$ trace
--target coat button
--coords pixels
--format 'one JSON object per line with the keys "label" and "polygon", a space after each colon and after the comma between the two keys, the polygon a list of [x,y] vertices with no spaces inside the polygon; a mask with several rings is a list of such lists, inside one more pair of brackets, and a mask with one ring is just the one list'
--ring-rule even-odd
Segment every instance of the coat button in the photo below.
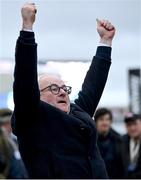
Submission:
{"label": "coat button", "polygon": [[80,124],[80,130],[82,130],[82,131],[86,129],[84,128],[86,128],[84,124]]}
{"label": "coat button", "polygon": [[85,128],[83,127],[79,128],[83,131]]}
{"label": "coat button", "polygon": [[89,158],[87,159],[92,160],[92,157],[90,156],[87,157]]}

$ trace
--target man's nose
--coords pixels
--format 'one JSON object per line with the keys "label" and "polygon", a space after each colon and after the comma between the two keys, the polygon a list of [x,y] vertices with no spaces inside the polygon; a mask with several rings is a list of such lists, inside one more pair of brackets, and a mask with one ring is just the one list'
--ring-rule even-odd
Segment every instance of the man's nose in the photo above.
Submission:
{"label": "man's nose", "polygon": [[63,89],[61,87],[59,94],[61,96],[66,96],[67,92]]}

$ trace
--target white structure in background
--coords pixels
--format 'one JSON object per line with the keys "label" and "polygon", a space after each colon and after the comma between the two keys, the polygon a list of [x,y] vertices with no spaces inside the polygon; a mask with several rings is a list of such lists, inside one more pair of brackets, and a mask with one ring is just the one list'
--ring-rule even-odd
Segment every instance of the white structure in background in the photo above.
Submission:
{"label": "white structure in background", "polygon": [[[39,75],[46,73],[52,73],[60,75],[63,80],[64,80],[66,84],[72,86],[72,93],[70,96],[71,101],[72,101],[76,98],[77,98],[78,93],[81,88],[83,82],[86,74],[91,62],[87,61],[88,62],[74,61],[65,62],[57,61],[49,61],[45,64],[38,64],[38,71]],[[12,110],[14,109],[13,96],[12,88],[13,78],[14,66],[13,61],[3,60],[5,61],[0,60],[0,74],[5,74],[5,75],[9,74],[11,85],[10,89],[7,89],[7,107],[11,109]],[[128,103],[127,102],[123,96],[123,94],[120,95],[121,98],[118,98],[117,94],[111,90],[107,88],[104,92],[102,97],[100,103],[101,106],[116,107],[127,107]],[[112,127],[120,133],[122,134],[126,133],[124,125],[121,121],[119,122],[114,122]],[[2,83],[0,81],[0,88],[1,90],[1,85]],[[5,80],[4,85],[6,82]],[[122,102],[121,100],[122,97]]]}
{"label": "white structure in background", "polygon": [[[79,91],[80,90],[84,79],[91,62],[89,61],[49,61],[45,64],[39,64],[38,67],[38,72],[39,74],[48,73],[46,72],[51,73],[60,74],[61,78],[67,83],[65,84],[72,86],[72,95],[71,93],[70,98],[72,101],[76,98]],[[109,83],[107,82],[104,92],[101,99],[100,104],[102,106],[106,106],[110,107],[114,106],[119,107],[127,107],[128,105],[128,96],[127,91],[113,91],[112,87],[109,87]],[[12,60],[0,60],[0,74],[9,74],[11,78],[11,84],[13,80],[14,64]],[[12,89],[12,85],[11,85],[11,89],[6,90],[9,91],[6,93],[10,93],[9,98],[8,103],[11,109],[13,109],[12,101],[10,100],[12,97],[11,93]],[[2,84],[0,81],[0,90],[2,85]],[[109,78],[110,80],[110,75]],[[122,98],[122,102],[121,100]]]}

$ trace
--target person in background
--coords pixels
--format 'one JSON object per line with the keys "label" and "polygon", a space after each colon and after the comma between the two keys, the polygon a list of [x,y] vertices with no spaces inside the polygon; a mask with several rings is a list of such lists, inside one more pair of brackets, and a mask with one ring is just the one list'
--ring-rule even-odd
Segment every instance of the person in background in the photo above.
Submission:
{"label": "person in background", "polygon": [[[0,155],[1,165],[0,165],[2,168],[4,164],[5,165],[4,172],[3,170],[4,176],[12,178],[26,178],[28,177],[22,160],[18,149],[18,145],[16,136],[12,133],[11,120],[12,115],[12,111],[10,109],[6,108],[2,108],[1,110],[0,108],[0,131],[1,129],[0,146],[1,150]],[[3,157],[5,158],[2,158]]]}
{"label": "person in background", "polygon": [[22,161],[21,160],[19,152],[16,145],[12,139],[11,139],[3,128],[0,128],[0,179],[19,179],[28,178],[27,172]]}
{"label": "person in background", "polygon": [[16,137],[12,132],[11,122],[12,112],[10,109],[6,108],[2,108],[1,110],[0,108],[0,128],[4,129],[6,131],[10,138],[12,138],[15,143],[17,144],[17,138]]}
{"label": "person in background", "polygon": [[124,178],[123,177],[124,170],[123,157],[123,145],[122,138],[117,132],[113,130],[111,126],[113,117],[111,111],[105,108],[99,108],[96,112],[94,116],[95,117],[96,125],[98,133],[98,145],[101,155],[104,160],[106,167],[107,172],[110,179]]}
{"label": "person in background", "polygon": [[132,179],[141,179],[141,115],[132,113],[130,111],[125,117],[125,123],[127,131],[127,134],[123,136],[125,151],[124,157],[125,167],[125,178]]}

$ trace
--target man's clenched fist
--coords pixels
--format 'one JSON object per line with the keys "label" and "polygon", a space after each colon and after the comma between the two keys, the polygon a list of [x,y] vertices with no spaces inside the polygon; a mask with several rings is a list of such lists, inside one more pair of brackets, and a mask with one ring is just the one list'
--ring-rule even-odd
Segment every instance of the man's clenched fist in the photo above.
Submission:
{"label": "man's clenched fist", "polygon": [[111,46],[112,42],[115,32],[115,28],[109,21],[105,20],[101,20],[97,19],[97,30],[99,34],[101,39],[100,38],[100,43],[103,43]]}
{"label": "man's clenched fist", "polygon": [[36,7],[34,3],[28,3],[26,4],[22,7],[21,12],[23,20],[23,29],[32,30],[33,24],[35,21],[35,16],[37,9],[36,11]]}

